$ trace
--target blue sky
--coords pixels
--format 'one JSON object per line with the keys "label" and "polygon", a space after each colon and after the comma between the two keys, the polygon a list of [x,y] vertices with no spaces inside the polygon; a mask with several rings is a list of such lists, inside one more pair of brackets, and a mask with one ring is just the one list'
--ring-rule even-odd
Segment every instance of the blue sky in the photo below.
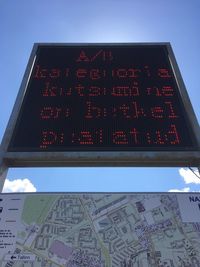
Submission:
{"label": "blue sky", "polygon": [[[2,139],[27,63],[34,42],[154,42],[170,42],[172,46],[197,118],[200,122],[199,88],[200,62],[199,50],[200,36],[199,32],[200,26],[200,0],[187,1],[171,0],[103,0],[99,1],[79,0],[59,0],[55,1],[47,0],[22,0],[14,1],[9,0],[0,2],[0,75],[1,79],[0,90],[0,140]],[[200,191],[200,180],[189,171],[178,168],[43,168],[39,169],[25,168],[10,169],[7,176],[7,190],[25,190],[24,187],[33,190],[32,183],[38,191],[134,191],[167,191],[171,189],[190,191]]]}

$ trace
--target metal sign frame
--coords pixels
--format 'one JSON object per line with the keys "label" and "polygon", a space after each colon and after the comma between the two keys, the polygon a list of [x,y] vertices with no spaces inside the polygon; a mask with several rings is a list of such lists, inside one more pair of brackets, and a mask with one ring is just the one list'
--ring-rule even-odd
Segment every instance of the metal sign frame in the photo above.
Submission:
{"label": "metal sign frame", "polygon": [[[89,44],[85,43],[71,43],[67,44],[53,43],[38,43],[34,45],[21,85],[12,113],[2,141],[0,152],[0,176],[6,173],[6,168],[11,167],[47,167],[80,166],[102,166],[106,167],[146,166],[169,167],[194,166],[198,167],[200,164],[200,129],[182,78],[174,55],[170,43],[96,43]],[[128,46],[141,45],[146,46],[159,45],[166,46],[168,52],[169,58],[180,93],[184,107],[187,112],[188,117],[192,132],[193,132],[197,142],[197,148],[191,151],[112,151],[101,151],[63,152],[9,152],[8,148],[14,128],[16,123],[31,74],[36,58],[36,53],[39,45],[52,46],[88,46],[92,45],[99,46],[103,45],[110,46]]]}

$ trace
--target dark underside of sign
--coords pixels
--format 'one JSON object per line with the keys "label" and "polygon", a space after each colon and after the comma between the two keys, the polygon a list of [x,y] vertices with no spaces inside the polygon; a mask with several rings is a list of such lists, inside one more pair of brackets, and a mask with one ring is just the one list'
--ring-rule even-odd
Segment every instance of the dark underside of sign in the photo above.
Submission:
{"label": "dark underside of sign", "polygon": [[181,94],[169,58],[168,52],[165,45],[135,45],[131,46],[109,45],[45,46],[39,45],[36,54],[36,58],[28,84],[22,105],[9,147],[9,151],[122,151],[192,151],[197,145],[181,98]]}

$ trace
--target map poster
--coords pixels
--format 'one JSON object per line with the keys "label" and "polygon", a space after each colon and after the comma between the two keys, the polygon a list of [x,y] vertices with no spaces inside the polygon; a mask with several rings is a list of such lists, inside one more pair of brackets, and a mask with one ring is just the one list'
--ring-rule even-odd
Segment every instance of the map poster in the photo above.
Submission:
{"label": "map poster", "polygon": [[116,267],[195,267],[200,266],[200,194],[196,193],[15,193],[10,194],[0,194],[0,267],[7,267]]}

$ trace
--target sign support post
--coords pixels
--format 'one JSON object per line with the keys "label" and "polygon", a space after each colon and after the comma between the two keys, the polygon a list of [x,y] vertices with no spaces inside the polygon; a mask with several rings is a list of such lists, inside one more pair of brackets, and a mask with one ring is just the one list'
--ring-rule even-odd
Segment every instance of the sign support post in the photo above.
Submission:
{"label": "sign support post", "polygon": [[2,155],[0,153],[0,192],[2,192],[4,184],[8,170],[8,168],[3,159]]}

